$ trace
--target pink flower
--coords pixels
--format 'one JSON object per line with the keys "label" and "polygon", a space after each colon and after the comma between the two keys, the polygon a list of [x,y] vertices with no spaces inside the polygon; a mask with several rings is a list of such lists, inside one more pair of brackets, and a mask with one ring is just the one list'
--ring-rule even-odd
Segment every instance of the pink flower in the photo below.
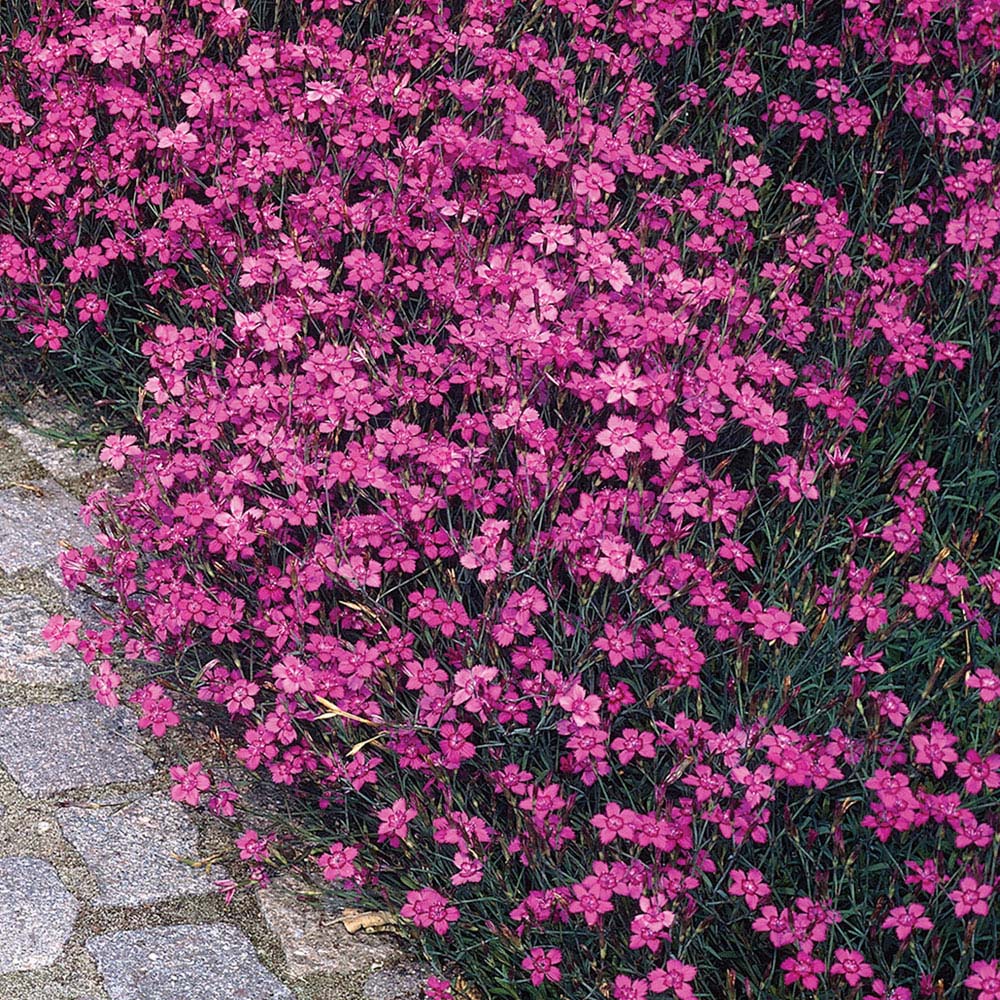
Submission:
{"label": "pink flower", "polygon": [[397,798],[392,805],[377,811],[376,815],[381,820],[377,833],[379,843],[387,841],[393,847],[399,847],[409,834],[408,823],[417,816],[417,809],[408,805],[405,798]]}
{"label": "pink flower", "polygon": [[848,98],[845,104],[839,104],[834,107],[834,116],[837,121],[837,134],[845,134],[852,133],[860,137],[865,136],[872,122],[872,108],[862,104],[855,98]]}
{"label": "pink flower", "polygon": [[777,483],[790,503],[796,503],[804,498],[812,500],[819,499],[819,493],[813,484],[816,479],[816,473],[808,468],[800,468],[797,462],[793,457],[785,455],[780,457],[777,462],[779,472],[768,477],[769,481]]}
{"label": "pink flower", "polygon": [[894,929],[897,937],[901,942],[907,940],[914,930],[933,930],[933,922],[925,914],[925,907],[920,904],[909,904],[907,905],[894,907],[880,926],[884,929]]}
{"label": "pink flower", "polygon": [[105,439],[105,444],[99,455],[101,461],[111,465],[117,471],[123,469],[128,459],[142,454],[141,449],[136,445],[137,438],[132,435],[110,435]]}
{"label": "pink flower", "polygon": [[780,640],[791,646],[797,645],[800,635],[806,631],[805,626],[793,620],[791,614],[776,607],[763,608],[757,600],[751,600],[744,616],[745,621],[754,622],[754,633],[767,641]]}
{"label": "pink flower", "polygon": [[598,443],[607,448],[613,457],[619,458],[629,453],[638,453],[642,447],[636,433],[637,425],[634,420],[619,417],[612,415],[608,419],[606,428],[599,433],[596,439]]}
{"label": "pink flower", "polygon": [[923,892],[933,894],[942,879],[934,859],[926,859],[921,865],[911,860],[906,861],[906,866],[912,873],[904,878],[907,885],[919,885]]}
{"label": "pink flower", "polygon": [[989,912],[989,905],[987,901],[992,893],[992,886],[978,883],[973,877],[963,877],[957,889],[948,894],[948,898],[954,903],[956,917],[960,918],[972,913],[981,916],[987,916]]}
{"label": "pink flower", "polygon": [[66,620],[62,614],[56,614],[51,617],[41,633],[41,637],[46,640],[51,651],[56,653],[66,644],[75,647],[78,641],[78,632],[82,622],[76,619]]}
{"label": "pink flower", "polygon": [[561,952],[558,948],[544,949],[539,946],[531,949],[526,957],[521,960],[521,968],[529,972],[533,986],[540,986],[544,981],[557,982],[561,980],[561,972],[558,967],[562,958]]}
{"label": "pink flower", "polygon": [[326,852],[319,855],[315,860],[322,870],[324,878],[329,881],[353,879],[357,874],[357,868],[353,862],[358,856],[358,848],[346,847],[342,842],[338,841],[331,844]]}
{"label": "pink flower", "polygon": [[611,843],[619,836],[627,840],[632,839],[634,832],[634,823],[637,819],[635,812],[629,809],[623,809],[617,802],[610,802],[605,808],[604,813],[593,816],[590,823],[598,829],[600,842],[605,845]]}
{"label": "pink flower", "polygon": [[612,995],[614,1000],[645,1000],[648,994],[648,983],[643,979],[634,979],[626,975],[617,975],[614,982]]}
{"label": "pink flower", "polygon": [[691,985],[697,974],[697,968],[683,963],[675,958],[669,958],[662,969],[654,969],[647,976],[650,991],[656,993],[672,991],[678,1000],[694,1000],[695,995]]}
{"label": "pink flower", "polygon": [[970,749],[966,753],[964,759],[955,765],[955,771],[958,776],[965,779],[965,788],[968,794],[977,794],[985,787],[992,790],[1000,787],[1000,754],[992,754],[984,760],[975,750]]}
{"label": "pink flower", "polygon": [[1000,697],[1000,677],[990,669],[985,667],[981,667],[974,670],[965,680],[966,687],[978,691],[980,700],[988,704]]}
{"label": "pink flower", "polygon": [[570,913],[577,913],[583,916],[588,927],[592,927],[601,923],[603,919],[603,914],[611,912],[614,908],[610,890],[604,890],[597,882],[593,876],[589,876],[582,882],[572,886],[573,897],[570,902],[568,908]]}
{"label": "pink flower", "polygon": [[599,201],[604,193],[614,193],[616,186],[614,174],[597,162],[586,165],[581,164],[574,167],[572,182],[574,193],[578,196],[582,195],[589,201]]}
{"label": "pink flower", "polygon": [[619,537],[605,536],[599,540],[599,554],[595,567],[598,573],[605,573],[618,583],[623,582],[627,576],[634,574],[642,570],[646,564],[635,552],[630,544]]}
{"label": "pink flower", "polygon": [[806,990],[818,990],[820,976],[827,970],[823,961],[815,957],[808,951],[800,950],[795,956],[784,959],[781,964],[781,968],[785,971],[784,982],[786,986],[792,985],[797,982]]}
{"label": "pink flower", "polygon": [[761,901],[769,896],[771,891],[769,886],[764,880],[762,872],[755,868],[748,871],[735,869],[730,873],[731,883],[729,890],[731,895],[743,897],[750,910],[755,910]]}
{"label": "pink flower", "polygon": [[911,742],[916,751],[915,762],[921,764],[929,764],[935,776],[939,779],[943,777],[947,769],[947,765],[958,760],[958,755],[953,746],[957,741],[957,737],[946,731],[941,722],[936,721],[931,724],[929,735],[918,734],[913,736]]}
{"label": "pink flower", "polygon": [[406,897],[407,901],[400,910],[401,917],[412,919],[417,927],[434,929],[436,933],[443,935],[447,933],[451,924],[455,923],[459,918],[459,910],[442,895],[432,888],[425,888],[408,892]]}
{"label": "pink flower", "polygon": [[273,834],[261,836],[255,829],[247,828],[235,841],[235,845],[239,850],[239,856],[243,860],[260,864],[270,859],[269,846],[276,839]]}
{"label": "pink flower", "polygon": [[97,664],[97,671],[89,679],[89,687],[95,694],[95,699],[98,703],[107,707],[115,707],[119,705],[119,700],[116,690],[121,685],[121,677],[112,669],[111,662],[106,659]]}
{"label": "pink flower", "polygon": [[871,978],[873,974],[872,968],[865,960],[863,955],[860,951],[841,948],[837,948],[835,952],[836,960],[830,967],[830,973],[843,975],[849,986],[857,986],[863,978]]}
{"label": "pink flower", "polygon": [[98,324],[103,322],[108,310],[108,302],[91,291],[74,302],[79,317],[82,322],[92,320]]}
{"label": "pink flower", "polygon": [[998,961],[994,959],[990,961],[977,960],[972,963],[970,975],[963,981],[963,985],[975,990],[979,991],[978,1000],[1000,1000],[1000,971],[998,971]]}
{"label": "pink flower", "polygon": [[440,979],[434,976],[429,976],[426,982],[424,989],[426,996],[426,1000],[454,1000],[454,995],[451,988],[451,984],[450,980]]}
{"label": "pink flower", "polygon": [[903,233],[915,233],[919,227],[929,225],[931,220],[926,215],[920,205],[902,205],[894,209],[889,219],[889,226],[903,226]]}
{"label": "pink flower", "polygon": [[179,715],[173,711],[173,702],[171,698],[165,695],[162,688],[155,684],[151,684],[132,694],[131,701],[138,701],[143,711],[137,723],[140,729],[149,728],[154,736],[159,738],[166,734],[167,729],[178,725],[180,721]]}
{"label": "pink flower", "polygon": [[361,250],[353,250],[344,257],[344,265],[348,273],[343,282],[350,287],[359,287],[364,291],[371,291],[380,285],[384,279],[384,268],[381,258],[373,253],[367,253]]}
{"label": "pink flower", "polygon": [[171,797],[174,801],[187,803],[192,806],[198,806],[201,794],[211,787],[211,778],[209,774],[202,771],[203,766],[201,762],[196,761],[185,767],[173,765],[170,769],[170,774],[175,783],[171,789]]}
{"label": "pink flower", "polygon": [[889,719],[894,726],[902,726],[909,713],[909,706],[894,694],[890,692],[877,692],[873,691],[868,694],[877,704],[880,715]]}

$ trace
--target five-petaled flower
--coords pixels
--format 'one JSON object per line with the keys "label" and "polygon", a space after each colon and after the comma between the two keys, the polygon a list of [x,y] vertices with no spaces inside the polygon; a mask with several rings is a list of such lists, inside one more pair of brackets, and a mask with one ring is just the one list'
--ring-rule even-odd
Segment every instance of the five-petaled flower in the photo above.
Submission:
{"label": "five-petaled flower", "polygon": [[925,907],[920,904],[912,903],[904,906],[898,906],[891,909],[888,916],[884,919],[881,925],[883,929],[893,929],[897,937],[901,942],[905,942],[915,930],[933,930],[933,920],[926,916]]}
{"label": "five-petaled flower", "polygon": [[174,782],[171,791],[171,798],[177,802],[183,802],[193,806],[198,806],[202,792],[206,791],[211,787],[212,781],[209,773],[203,771],[202,762],[196,761],[186,766],[170,766],[170,775]]}
{"label": "five-petaled flower", "polygon": [[533,947],[521,962],[521,968],[530,973],[531,982],[533,986],[540,986],[546,981],[555,983],[560,981],[562,977],[559,965],[562,959],[562,952],[557,948],[546,949],[541,947]]}
{"label": "five-petaled flower", "polygon": [[428,887],[407,892],[406,902],[400,909],[401,916],[412,920],[417,927],[433,929],[436,933],[443,935],[447,933],[451,925],[459,919],[459,909],[453,905],[442,895],[432,888]]}

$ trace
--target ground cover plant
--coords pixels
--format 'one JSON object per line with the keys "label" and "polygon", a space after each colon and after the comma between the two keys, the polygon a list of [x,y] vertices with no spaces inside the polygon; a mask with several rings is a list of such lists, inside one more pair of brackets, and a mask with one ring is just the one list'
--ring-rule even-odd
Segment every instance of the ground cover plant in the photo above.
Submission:
{"label": "ground cover plant", "polygon": [[[996,895],[1000,776],[998,644],[998,178],[1000,5],[990,2],[827,3],[708,0],[237,3],[233,0],[53,2],[7,5],[0,49],[0,312],[5,337],[41,351],[52,374],[136,417],[108,436],[101,458],[131,476],[128,490],[93,494],[87,509],[101,544],[62,557],[65,583],[105,594],[104,628],[53,618],[46,636],[83,652],[100,702],[137,704],[142,726],[160,737],[182,723],[188,696],[218,713],[215,745],[171,768],[174,798],[230,819],[251,886],[293,867],[342,900],[393,913],[435,964],[426,997],[691,997],[1000,998]],[[150,681],[126,693],[120,658],[142,664]]]}

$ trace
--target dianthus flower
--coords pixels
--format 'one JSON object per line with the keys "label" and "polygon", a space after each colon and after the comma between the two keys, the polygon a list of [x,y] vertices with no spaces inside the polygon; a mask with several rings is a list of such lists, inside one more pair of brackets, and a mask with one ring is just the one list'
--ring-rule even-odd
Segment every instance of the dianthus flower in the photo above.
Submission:
{"label": "dianthus flower", "polygon": [[407,901],[401,908],[400,913],[404,918],[412,919],[415,925],[422,928],[432,928],[439,934],[443,935],[447,933],[451,924],[455,923],[459,918],[459,910],[442,895],[432,888],[425,888],[408,892],[406,897]]}
{"label": "dianthus flower", "polygon": [[561,951],[557,948],[546,949],[536,947],[531,949],[526,957],[521,960],[521,968],[530,973],[532,986],[540,986],[544,981],[559,982],[562,977],[559,967],[562,957]]}
{"label": "dianthus flower", "polygon": [[793,957],[788,957],[782,961],[781,966],[785,973],[784,978],[785,985],[789,986],[799,982],[804,989],[811,990],[817,990],[819,985],[819,976],[827,970],[823,961],[815,957],[809,951],[801,950]]}
{"label": "dianthus flower", "polygon": [[730,873],[731,883],[729,890],[730,895],[743,897],[750,910],[755,910],[761,901],[769,896],[771,891],[769,886],[764,880],[762,872],[755,868],[748,871],[735,869]]}
{"label": "dianthus flower", "polygon": [[964,759],[955,765],[955,771],[957,775],[965,780],[965,788],[968,794],[977,794],[985,787],[992,790],[1000,787],[1000,754],[991,754],[984,760],[977,751],[971,749],[966,752]]}
{"label": "dianthus flower", "polygon": [[377,833],[379,843],[387,841],[393,847],[399,847],[404,839],[409,836],[408,823],[417,816],[417,809],[409,806],[404,798],[397,798],[392,805],[377,811],[376,815],[381,820]]}
{"label": "dianthus flower", "polygon": [[987,901],[992,893],[992,886],[978,883],[975,878],[967,877],[962,878],[957,889],[948,894],[948,898],[954,903],[956,917],[960,918],[972,913],[981,916],[987,916],[989,912],[989,905]]}
{"label": "dianthus flower", "polygon": [[201,762],[195,761],[186,767],[173,765],[170,769],[170,774],[175,783],[171,789],[171,798],[177,802],[184,802],[192,806],[198,806],[200,799],[201,793],[209,789],[211,785],[211,776],[202,770],[203,766]]}
{"label": "dianthus flower", "polygon": [[763,608],[757,600],[751,600],[743,619],[754,624],[754,633],[767,641],[780,640],[791,646],[797,645],[800,634],[806,631],[805,626],[798,622],[794,621],[790,613],[775,607]]}
{"label": "dianthus flower", "polygon": [[424,992],[426,995],[426,1000],[454,1000],[454,995],[451,988],[451,984],[450,980],[440,979],[434,976],[429,976],[424,987]]}
{"label": "dianthus flower", "polygon": [[695,966],[687,965],[675,958],[669,958],[662,969],[654,969],[647,975],[650,990],[655,993],[661,993],[672,990],[677,1000],[694,1000],[695,995],[691,983],[697,975],[697,970]]}
{"label": "dianthus flower", "polygon": [[933,894],[936,890],[937,886],[943,879],[938,871],[936,862],[932,859],[927,859],[921,864],[910,860],[906,861],[906,866],[912,873],[904,878],[907,885],[918,885],[924,893]]}
{"label": "dianthus flower", "polygon": [[50,617],[46,625],[41,632],[41,636],[48,644],[50,651],[57,652],[66,644],[75,647],[78,641],[78,632],[83,622],[77,619],[66,620],[63,615],[57,614]]}
{"label": "dianthus flower", "polygon": [[958,760],[958,755],[953,746],[957,741],[957,737],[946,731],[943,724],[938,721],[931,723],[929,735],[918,734],[913,736],[911,742],[916,751],[915,759],[916,763],[930,765],[935,777],[942,778],[947,770],[947,765]]}
{"label": "dianthus flower", "polygon": [[261,863],[270,859],[269,846],[275,838],[273,834],[262,836],[254,829],[248,828],[235,840],[235,844],[239,851],[240,859],[247,861]]}
{"label": "dianthus flower", "polygon": [[998,960],[986,961],[980,960],[972,962],[971,973],[963,982],[965,986],[978,991],[978,1000],[1000,1000],[1000,970],[998,970]]}
{"label": "dianthus flower", "polygon": [[1000,697],[1000,677],[989,668],[982,667],[974,670],[965,680],[966,687],[978,691],[980,700],[987,704]]}
{"label": "dianthus flower", "polygon": [[905,906],[894,907],[880,926],[884,929],[894,929],[897,937],[901,942],[906,941],[911,935],[914,930],[933,930],[933,921],[925,915],[925,907],[920,904],[909,904]]}
{"label": "dianthus flower", "polygon": [[902,226],[904,233],[915,233],[919,227],[929,225],[931,220],[926,215],[920,205],[902,205],[894,209],[889,219],[889,226]]}
{"label": "dianthus flower", "polygon": [[117,471],[122,470],[129,458],[142,454],[141,449],[136,445],[137,438],[132,435],[111,435],[106,438],[104,446],[99,455],[100,460],[108,464]]}
{"label": "dianthus flower", "polygon": [[849,986],[857,986],[863,978],[871,978],[873,974],[872,968],[865,960],[863,955],[860,951],[841,948],[837,948],[835,952],[836,961],[830,967],[831,974],[840,974],[845,978]]}
{"label": "dianthus flower", "polygon": [[624,975],[617,975],[613,987],[613,1000],[645,1000],[648,994],[648,985],[644,979],[637,979]]}
{"label": "dianthus flower", "polygon": [[324,878],[331,881],[343,879],[350,879],[356,876],[357,869],[353,862],[358,855],[358,850],[353,847],[346,847],[342,842],[338,841],[329,846],[328,850],[317,857],[316,861],[323,873]]}

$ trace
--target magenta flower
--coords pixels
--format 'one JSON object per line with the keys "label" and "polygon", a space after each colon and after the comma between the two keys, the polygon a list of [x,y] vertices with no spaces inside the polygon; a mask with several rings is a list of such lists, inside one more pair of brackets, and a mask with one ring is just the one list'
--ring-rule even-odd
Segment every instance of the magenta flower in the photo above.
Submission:
{"label": "magenta flower", "polygon": [[434,976],[429,976],[423,991],[426,995],[426,1000],[454,1000],[454,995],[451,988],[451,980],[441,979]]}
{"label": "magenta flower", "polygon": [[997,960],[986,961],[978,960],[972,963],[970,974],[962,983],[971,989],[978,991],[978,1000],[1000,1000],[1000,972]]}
{"label": "magenta flower", "polygon": [[387,841],[392,847],[399,847],[409,834],[408,823],[417,816],[417,809],[409,805],[404,798],[397,798],[391,806],[378,810],[376,814],[380,821],[377,833],[379,843]]}
{"label": "magenta flower", "polygon": [[134,435],[109,435],[105,440],[105,444],[99,455],[100,460],[108,464],[117,471],[122,470],[129,458],[140,456],[142,452]]}
{"label": "magenta flower", "polygon": [[989,668],[979,667],[966,677],[965,683],[966,687],[978,691],[980,700],[986,703],[990,703],[1000,697],[1000,677]]}
{"label": "magenta flower", "polygon": [[954,903],[956,917],[962,918],[970,913],[982,916],[988,916],[990,906],[987,901],[991,895],[993,890],[991,885],[978,883],[974,878],[966,876],[962,878],[957,889],[948,894],[949,899]]}
{"label": "magenta flower", "polygon": [[241,859],[250,862],[260,864],[270,859],[269,847],[276,837],[272,834],[262,836],[255,829],[249,828],[244,831],[235,841]]}
{"label": "magenta flower", "polygon": [[957,737],[946,731],[942,723],[936,721],[931,724],[929,735],[918,734],[913,736],[911,740],[913,746],[916,750],[915,761],[921,764],[929,764],[935,776],[939,779],[943,777],[947,769],[947,765],[958,760],[958,755],[953,747],[957,741]]}
{"label": "magenta flower", "polygon": [[545,949],[535,946],[521,962],[521,968],[530,973],[532,985],[539,986],[544,982],[559,982],[562,978],[559,966],[562,959],[561,951],[557,948]]}
{"label": "magenta flower", "polygon": [[198,806],[200,799],[201,793],[209,789],[212,783],[210,775],[202,770],[203,766],[201,762],[195,761],[186,767],[173,765],[170,769],[170,774],[175,783],[171,789],[171,797],[174,801],[187,803],[192,806]]}
{"label": "magenta flower", "polygon": [[901,942],[905,941],[910,937],[914,930],[933,930],[933,921],[925,915],[925,907],[920,904],[908,904],[904,906],[898,906],[891,909],[889,914],[881,924],[882,929],[894,929],[897,937]]}
{"label": "magenta flower", "polygon": [[836,959],[830,968],[830,973],[842,975],[850,986],[857,986],[863,978],[871,978],[873,974],[872,968],[865,960],[863,955],[860,951],[843,948],[837,948],[835,952]]}
{"label": "magenta flower", "polygon": [[748,871],[735,869],[730,873],[731,883],[729,890],[731,895],[743,897],[750,910],[755,910],[760,903],[770,895],[771,889],[764,880],[762,872],[755,868]]}
{"label": "magenta flower", "polygon": [[344,265],[347,271],[345,284],[349,286],[358,286],[364,291],[371,291],[381,284],[384,279],[384,268],[381,258],[373,253],[367,253],[361,250],[353,250],[344,257]]}
{"label": "magenta flower", "polygon": [[75,619],[66,620],[63,615],[57,614],[50,617],[46,625],[41,632],[41,636],[47,643],[52,652],[57,652],[66,644],[75,647],[78,642],[78,632],[82,624],[81,620]]}
{"label": "magenta flower", "polygon": [[815,990],[819,988],[819,977],[827,970],[823,961],[815,957],[808,951],[801,950],[793,957],[788,957],[781,962],[781,968],[785,971],[784,982],[787,987],[799,982],[804,989]]}
{"label": "magenta flower", "polygon": [[443,935],[447,933],[451,924],[455,923],[459,918],[459,911],[457,907],[450,905],[448,899],[433,889],[429,887],[408,892],[406,898],[407,902],[401,907],[400,914],[405,918],[412,919],[417,927],[434,929],[436,933]]}
{"label": "magenta flower", "polygon": [[139,701],[142,711],[137,724],[140,729],[149,728],[154,736],[158,738],[164,736],[168,728],[176,726],[180,723],[180,717],[173,709],[173,700],[165,694],[160,686],[155,684],[150,684],[135,692],[129,699],[134,702]]}
{"label": "magenta flower", "polygon": [[355,877],[358,872],[354,862],[359,853],[356,847],[346,847],[342,842],[338,841],[331,844],[326,852],[321,853],[315,860],[322,870],[324,878],[329,881],[342,880],[349,880]]}
{"label": "magenta flower", "polygon": [[906,860],[906,867],[912,872],[904,878],[907,885],[918,885],[924,893],[931,894],[935,892],[938,885],[943,879],[937,869],[937,865],[934,859],[927,859],[922,863]]}
{"label": "magenta flower", "polygon": [[805,626],[793,620],[790,613],[776,607],[764,608],[757,600],[751,600],[744,615],[745,620],[754,624],[754,633],[767,641],[780,640],[791,646],[797,645],[800,635],[806,631]]}
{"label": "magenta flower", "polygon": [[650,990],[655,993],[663,993],[669,990],[673,992],[677,1000],[694,1000],[695,994],[691,984],[697,976],[697,967],[686,964],[675,958],[668,958],[663,968],[651,970],[647,977]]}

